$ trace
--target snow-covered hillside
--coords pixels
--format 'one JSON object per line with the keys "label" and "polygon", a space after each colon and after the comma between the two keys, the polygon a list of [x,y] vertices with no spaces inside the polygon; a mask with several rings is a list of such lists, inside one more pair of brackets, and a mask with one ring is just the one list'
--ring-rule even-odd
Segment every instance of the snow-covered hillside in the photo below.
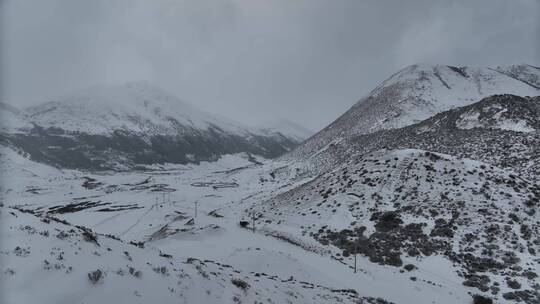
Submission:
{"label": "snow-covered hillside", "polygon": [[540,156],[538,148],[540,144],[540,97],[525,98],[513,95],[494,95],[472,104],[440,113],[419,123],[397,129],[381,130],[373,133],[353,135],[330,144],[312,155],[299,156],[291,161],[300,169],[315,174],[322,173],[348,161],[350,157],[373,152],[382,149],[421,149],[453,155],[482,161],[520,174],[531,179],[539,178],[540,172]]}
{"label": "snow-covered hillside", "polygon": [[135,303],[297,303],[388,303],[377,298],[384,292],[361,291],[362,286],[343,285],[338,278],[345,267],[327,275],[317,267],[323,263],[328,270],[340,264],[287,243],[238,226],[239,216],[245,206],[242,202],[245,197],[252,197],[279,185],[273,183],[259,184],[260,163],[245,154],[224,156],[218,161],[185,166],[169,165],[154,171],[92,174],[73,170],[61,170],[34,162],[7,148],[1,148],[1,176],[11,176],[0,184],[0,232],[0,283],[2,303],[71,303],[75,302],[96,303],[119,299]]}
{"label": "snow-covered hillside", "polygon": [[242,272],[227,264],[216,261],[168,255],[155,248],[142,248],[122,241],[112,236],[97,234],[90,229],[70,224],[52,217],[37,217],[14,210],[7,212],[1,209],[0,222],[4,225],[1,231],[2,245],[0,253],[2,260],[1,289],[0,300],[4,303],[108,303],[115,299],[131,303],[266,303],[338,303],[384,303],[371,298],[363,298],[348,290],[338,290],[289,278],[281,278],[273,275]]}
{"label": "snow-covered hillside", "polygon": [[32,125],[24,116],[19,110],[7,104],[0,103],[0,132],[11,133],[19,132],[23,132],[31,129]]}
{"label": "snow-covered hillside", "polygon": [[388,303],[445,304],[539,303],[540,199],[540,104],[535,67],[519,66],[491,69],[414,65],[393,76],[345,114],[288,156],[269,161],[265,156],[279,155],[302,140],[303,128],[283,122],[264,130],[247,128],[200,111],[145,83],[96,88],[25,111],[0,107],[16,122],[0,131],[0,277],[0,303],[101,303],[119,299],[132,303]]}
{"label": "snow-covered hillside", "polygon": [[213,126],[228,132],[240,134],[249,134],[248,130],[233,122],[201,111],[167,92],[144,81],[127,83],[123,85],[100,85],[85,89],[68,96],[37,106],[25,109],[25,113],[31,121],[44,128],[57,128],[72,132],[81,132],[89,134],[104,134],[109,135],[117,131],[122,131],[149,136],[154,135],[176,135],[182,132],[188,132],[192,129],[199,130],[207,130]]}
{"label": "snow-covered hillside", "polygon": [[540,68],[538,67],[526,64],[522,64],[520,65],[513,65],[509,66],[497,67],[496,70],[507,75],[532,86],[540,89],[540,74],[539,72]]}
{"label": "snow-covered hillside", "polygon": [[[431,281],[435,272],[439,281],[433,286],[451,289],[461,285],[475,288],[486,295],[503,301],[518,299],[527,303],[536,303],[540,265],[535,257],[540,248],[538,241],[539,222],[537,212],[540,199],[540,185],[482,162],[419,150],[380,150],[363,156],[349,157],[348,162],[320,175],[313,180],[278,195],[247,210],[246,214],[256,213],[258,224],[292,239],[316,240],[330,250],[335,259],[353,267],[355,252],[360,254],[360,273],[372,263],[400,267],[414,281]],[[435,256],[440,262],[433,263]]]}
{"label": "snow-covered hillside", "polygon": [[289,131],[282,133],[276,129],[249,128],[224,118],[201,111],[161,89],[144,82],[135,82],[122,85],[103,85],[86,89],[69,96],[37,106],[26,109],[17,115],[13,112],[3,111],[5,118],[0,135],[0,140],[5,144],[28,153],[35,160],[61,167],[87,169],[128,169],[143,165],[170,163],[195,163],[208,160],[214,160],[225,154],[247,152],[270,158],[278,156],[292,149],[305,138]]}
{"label": "snow-covered hillside", "polygon": [[57,128],[70,132],[80,132],[95,135],[101,134],[110,135],[120,131],[139,134],[148,137],[154,135],[177,135],[187,132],[212,130],[241,136],[266,135],[280,133],[281,135],[302,141],[311,135],[310,131],[297,124],[286,120],[282,120],[260,127],[248,127],[223,117],[202,111],[160,88],[152,85],[145,81],[127,83],[123,85],[100,85],[85,89],[68,96],[37,106],[25,109],[24,113],[30,121],[44,128]]}
{"label": "snow-covered hillside", "polygon": [[306,128],[295,122],[285,119],[279,119],[279,120],[267,122],[260,127],[264,130],[267,130],[271,132],[281,133],[289,137],[296,138],[299,142],[303,141],[307,139],[314,134],[314,132]]}
{"label": "snow-covered hillside", "polygon": [[458,67],[439,65],[418,64],[407,67],[393,75],[359,101],[349,110],[331,124],[296,149],[292,156],[311,155],[332,142],[338,142],[342,139],[350,136],[375,132],[384,129],[398,128],[413,124],[444,111],[476,102],[488,96],[498,94],[511,94],[521,96],[536,96],[540,94],[540,89],[537,83],[540,73],[540,69],[526,65],[493,68],[483,67]]}

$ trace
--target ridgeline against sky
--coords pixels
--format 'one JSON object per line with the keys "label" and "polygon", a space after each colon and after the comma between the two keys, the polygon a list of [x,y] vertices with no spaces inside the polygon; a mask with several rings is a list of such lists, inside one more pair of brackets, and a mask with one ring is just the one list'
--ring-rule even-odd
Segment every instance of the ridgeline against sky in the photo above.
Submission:
{"label": "ridgeline against sky", "polygon": [[418,63],[443,63],[457,66],[466,65],[494,66],[524,63],[540,66],[538,34],[540,15],[540,3],[534,0],[444,1],[378,1],[371,3],[360,1],[299,1],[225,0],[193,1],[1,1],[1,101],[20,108],[38,104],[95,84],[121,84],[131,81],[146,80],[205,110],[221,114],[246,124],[257,124],[262,120],[284,118],[297,121],[314,131],[324,127],[392,73],[408,65]]}

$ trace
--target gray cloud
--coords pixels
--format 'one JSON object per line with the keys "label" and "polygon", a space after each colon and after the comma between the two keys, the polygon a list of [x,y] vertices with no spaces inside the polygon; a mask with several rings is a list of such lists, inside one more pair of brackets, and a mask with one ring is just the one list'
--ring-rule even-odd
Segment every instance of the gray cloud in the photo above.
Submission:
{"label": "gray cloud", "polygon": [[418,62],[445,63],[456,65],[500,65],[526,62],[540,66],[539,26],[540,6],[537,0],[433,1],[392,1],[320,0],[300,1],[278,0],[166,0],[154,1],[132,0],[102,0],[86,1],[62,0],[32,1],[4,0],[1,4],[1,76],[3,101],[19,107],[33,105],[96,83],[117,83],[145,79],[204,109],[250,124],[276,117],[291,119],[313,129],[321,128],[339,115],[382,80],[404,66]]}

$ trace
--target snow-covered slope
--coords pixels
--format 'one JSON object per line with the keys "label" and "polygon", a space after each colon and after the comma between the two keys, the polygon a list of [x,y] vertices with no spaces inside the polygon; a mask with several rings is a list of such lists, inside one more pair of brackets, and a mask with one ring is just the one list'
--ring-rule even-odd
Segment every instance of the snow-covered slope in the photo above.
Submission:
{"label": "snow-covered slope", "polygon": [[499,72],[503,73],[508,76],[514,78],[539,89],[540,89],[540,68],[531,65],[525,64],[520,64],[522,65],[517,65],[498,67],[495,69]]}
{"label": "snow-covered slope", "polygon": [[[64,296],[74,301],[90,303],[105,302],[122,297],[134,302],[236,303],[235,297],[246,303],[258,302],[288,303],[386,303],[365,297],[380,297],[396,303],[441,304],[472,303],[471,293],[488,296],[500,284],[497,298],[531,296],[532,273],[538,272],[538,264],[527,250],[537,248],[538,230],[530,211],[536,208],[538,193],[531,182],[484,163],[416,150],[379,151],[363,157],[349,157],[349,161],[310,182],[309,178],[296,181],[294,176],[279,173],[287,163],[279,161],[265,164],[255,162],[246,154],[226,156],[215,162],[204,162],[198,165],[163,165],[155,171],[109,172],[83,172],[76,170],[60,170],[34,162],[10,150],[1,151],[0,175],[9,177],[0,186],[1,263],[0,282],[7,303],[23,303],[35,301],[46,290],[55,286],[69,286],[69,290],[51,289],[49,298],[42,299],[41,303],[55,303]],[[334,238],[350,225],[372,227],[363,234],[368,238],[363,244],[373,244],[382,260],[399,254],[403,267],[391,266],[370,260],[374,252],[364,251],[358,258],[359,272],[353,273],[353,261]],[[493,235],[488,231],[456,248],[456,253],[466,253],[473,248],[472,256],[455,255],[456,263],[438,249],[463,239],[465,230],[481,232],[480,219],[497,224],[501,231]],[[376,213],[397,209],[401,222],[391,233],[371,235],[382,218],[392,222],[391,216]],[[505,261],[504,268],[491,268],[492,259],[478,260],[481,248],[492,248],[496,261]],[[99,269],[103,276],[94,285],[87,275]],[[413,257],[401,250],[401,243],[406,249],[417,247],[421,254]],[[447,228],[439,218],[455,226],[453,238],[447,237]],[[251,230],[253,210],[256,218],[255,231]],[[521,260],[516,261],[508,252],[513,250]],[[452,220],[455,210],[461,213],[457,220]],[[516,291],[507,285],[516,286],[514,280],[521,285]],[[406,241],[389,238],[393,233]],[[92,242],[92,235],[96,235],[99,246]],[[71,224],[57,223],[53,217]],[[247,220],[247,228],[242,228],[242,220]],[[487,271],[476,268],[485,264]],[[529,225],[522,228],[515,221]],[[411,225],[426,222],[428,226]],[[530,240],[524,241],[530,229]]]}
{"label": "snow-covered slope", "polygon": [[[421,280],[434,273],[444,278],[445,284],[473,287],[487,296],[504,301],[517,298],[529,303],[537,303],[537,275],[540,271],[540,264],[535,256],[540,249],[538,241],[538,203],[540,199],[540,185],[485,163],[426,151],[410,150],[382,150],[356,157],[349,157],[348,162],[320,175],[313,180],[281,194],[248,210],[246,214],[258,214],[258,224],[294,239],[315,240],[334,252],[334,257],[352,267],[354,251],[360,254],[360,272],[371,263],[401,267],[411,263],[404,270],[409,273],[411,280]],[[441,259],[435,264],[431,263],[434,257]]]}
{"label": "snow-covered slope", "polygon": [[[260,166],[244,154],[225,156],[215,162],[205,162],[198,165],[165,166],[156,171],[109,173],[91,173],[74,170],[61,170],[34,162],[7,148],[0,146],[0,176],[10,176],[0,183],[0,273],[0,303],[107,303],[114,301],[137,303],[361,303],[385,304],[389,302],[368,297],[385,295],[381,290],[374,292],[359,284],[341,284],[339,272],[351,273],[344,266],[329,274],[317,267],[324,263],[327,270],[340,264],[285,242],[239,227],[237,214],[242,207],[242,198],[250,197],[273,184],[262,185],[257,178]],[[198,216],[194,219],[194,202],[198,203]]]}
{"label": "snow-covered slope", "polygon": [[540,97],[521,97],[507,94],[487,97],[478,102],[462,107],[442,112],[419,123],[397,129],[383,130],[367,134],[352,135],[331,144],[311,155],[292,161],[298,166],[316,174],[321,173],[345,162],[351,157],[368,153],[382,149],[403,149],[408,148],[421,149],[448,154],[456,156],[478,160],[515,172],[532,179],[538,179],[540,175],[540,154],[538,148],[540,144]]}
{"label": "snow-covered slope", "polygon": [[[277,153],[288,148],[286,131],[246,129],[191,108],[146,84],[99,88],[29,110],[29,119],[17,113],[24,123],[32,121],[35,126],[0,133],[0,276],[0,303],[101,303],[119,301],[134,303],[388,303],[443,304],[466,303],[485,303],[537,303],[540,241],[539,205],[540,133],[538,98],[496,94],[479,101],[481,95],[494,92],[535,95],[535,68],[528,66],[491,69],[424,66],[411,67],[395,75],[329,127],[307,141],[303,155],[269,161],[253,154]],[[60,169],[32,160],[38,158],[43,162],[75,168],[145,168],[140,170],[90,172],[76,169]],[[103,112],[113,112],[96,128],[90,124]],[[72,114],[82,120],[63,123]],[[84,103],[89,100],[99,100],[96,108]],[[85,110],[92,119],[85,121]]]}
{"label": "snow-covered slope", "polygon": [[305,140],[314,134],[314,132],[306,128],[295,122],[285,119],[278,119],[280,120],[268,122],[262,125],[262,130],[267,130],[273,132],[277,132],[292,138],[294,138],[301,142],[301,141]]}
{"label": "snow-covered slope", "polygon": [[20,132],[31,129],[32,125],[24,116],[21,111],[14,107],[4,103],[0,103],[0,132]]}
{"label": "snow-covered slope", "polygon": [[413,124],[446,110],[467,105],[476,102],[485,97],[496,94],[511,94],[521,96],[535,96],[540,94],[540,88],[535,84],[540,74],[540,69],[525,65],[493,68],[481,67],[458,67],[439,65],[418,64],[407,67],[393,75],[359,101],[349,110],[335,121],[296,149],[292,156],[311,155],[332,142],[338,142],[342,139],[353,135],[370,133],[384,129],[397,128]]}
{"label": "snow-covered slope", "polygon": [[81,132],[89,134],[105,134],[109,135],[117,131],[122,131],[146,135],[176,135],[180,132],[187,132],[191,129],[200,130],[207,130],[214,126],[228,132],[240,134],[249,134],[247,130],[238,124],[199,110],[167,92],[144,81],[127,83],[123,85],[100,85],[85,89],[66,97],[24,110],[30,121],[45,128],[53,127],[72,132]]}
{"label": "snow-covered slope", "polygon": [[108,303],[112,302],[133,303],[270,303],[359,303],[385,304],[372,298],[363,298],[348,290],[334,290],[330,288],[293,279],[243,272],[219,261],[201,260],[194,257],[179,257],[164,253],[154,248],[140,248],[110,236],[97,234],[88,228],[67,223],[52,217],[38,217],[17,211],[0,209],[0,221],[3,225],[0,235],[2,241],[0,253],[2,269],[0,284],[2,291],[0,298],[1,303]]}
{"label": "snow-covered slope", "polygon": [[15,107],[5,103],[0,102],[0,110],[9,112],[13,114],[19,115],[20,114],[20,110]]}
{"label": "snow-covered slope", "polygon": [[143,165],[170,163],[195,163],[208,160],[214,160],[225,154],[246,152],[272,158],[291,150],[303,139],[294,134],[285,134],[277,130],[250,128],[221,117],[201,111],[161,89],[144,82],[136,82],[123,85],[97,86],[80,91],[70,96],[26,109],[20,114],[6,112],[5,127],[0,134],[0,140],[6,144],[29,153],[32,159],[61,167],[88,169],[128,169]]}

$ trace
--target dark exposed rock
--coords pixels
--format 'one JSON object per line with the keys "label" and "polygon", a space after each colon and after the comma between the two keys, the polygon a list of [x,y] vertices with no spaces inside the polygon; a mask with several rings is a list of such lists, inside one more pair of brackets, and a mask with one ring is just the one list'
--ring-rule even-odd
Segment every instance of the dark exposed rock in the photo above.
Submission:
{"label": "dark exposed rock", "polygon": [[474,295],[473,298],[473,304],[493,304],[493,300],[489,298],[485,297],[481,295]]}
{"label": "dark exposed rock", "polygon": [[103,274],[101,270],[99,269],[96,270],[88,273],[88,279],[94,284],[95,284],[102,280],[103,276]]}
{"label": "dark exposed rock", "polygon": [[240,279],[236,279],[231,279],[231,283],[237,287],[243,290],[247,290],[250,287],[248,283]]}
{"label": "dark exposed rock", "polygon": [[381,214],[377,214],[375,217],[376,212],[372,218],[377,218],[377,222],[375,225],[376,229],[381,232],[387,232],[396,228],[398,228],[401,223],[403,223],[401,219],[400,220],[399,215],[397,212],[393,211],[389,211]]}
{"label": "dark exposed rock", "polygon": [[510,288],[515,289],[519,289],[521,288],[521,284],[516,280],[511,279],[507,277],[506,280],[507,286]]}
{"label": "dark exposed rock", "polygon": [[428,256],[438,252],[443,252],[449,249],[449,244],[442,240],[434,240],[422,232],[422,224],[411,223],[405,226],[400,226],[401,221],[397,216],[397,212],[389,212],[387,213],[374,215],[371,219],[376,219],[381,225],[383,231],[376,231],[367,237],[363,235],[366,227],[361,227],[353,231],[346,229],[337,232],[333,231],[323,231],[314,235],[321,242],[328,240],[334,245],[344,250],[342,255],[347,256],[353,253],[359,253],[367,256],[371,262],[400,267],[403,263],[401,257],[402,254],[408,254],[414,256],[422,254]]}
{"label": "dark exposed rock", "polygon": [[473,287],[475,287],[484,292],[487,292],[489,289],[488,285],[490,282],[490,278],[486,275],[465,275],[465,279],[466,279],[463,283],[464,286]]}
{"label": "dark exposed rock", "polygon": [[540,302],[540,295],[537,291],[529,290],[522,290],[518,291],[508,292],[503,294],[503,298],[507,300],[511,300],[521,302],[529,303],[531,304]]}
{"label": "dark exposed rock", "polygon": [[435,226],[429,235],[434,236],[443,237],[447,238],[451,238],[454,236],[454,232],[452,228],[452,225],[448,223],[443,219],[437,219],[435,222]]}
{"label": "dark exposed rock", "polygon": [[417,269],[415,268],[417,267],[412,264],[408,264],[403,267],[403,268],[408,271],[413,271],[411,270]]}

